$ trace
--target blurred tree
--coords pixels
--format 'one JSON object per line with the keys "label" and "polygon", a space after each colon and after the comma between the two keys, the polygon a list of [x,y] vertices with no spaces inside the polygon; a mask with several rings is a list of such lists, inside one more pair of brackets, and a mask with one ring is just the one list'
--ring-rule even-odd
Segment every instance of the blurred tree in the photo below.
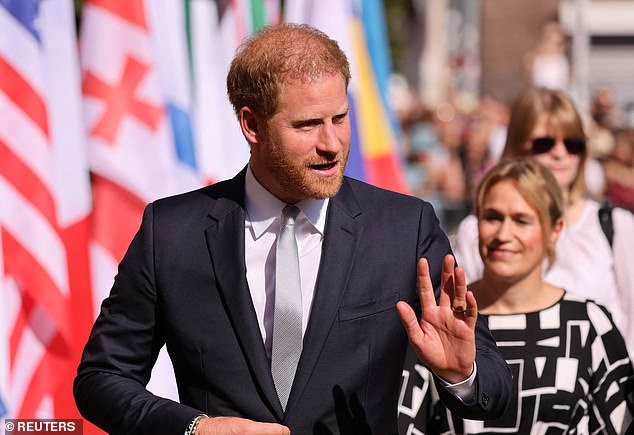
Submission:
{"label": "blurred tree", "polygon": [[75,16],[76,25],[77,31],[79,34],[79,30],[81,18],[81,9],[83,5],[83,0],[74,0]]}
{"label": "blurred tree", "polygon": [[403,72],[406,67],[408,53],[408,44],[410,36],[409,32],[411,20],[415,15],[414,7],[411,0],[383,0],[386,17],[388,34],[393,67],[394,71]]}

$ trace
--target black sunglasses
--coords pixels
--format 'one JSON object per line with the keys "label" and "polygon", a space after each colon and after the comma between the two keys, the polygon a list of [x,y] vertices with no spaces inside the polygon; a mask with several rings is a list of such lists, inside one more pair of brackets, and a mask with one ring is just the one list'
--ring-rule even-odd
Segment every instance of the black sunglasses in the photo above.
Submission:
{"label": "black sunglasses", "polygon": [[[532,138],[530,141],[532,146],[531,150],[533,154],[540,154],[548,152],[553,148],[557,141],[554,137],[548,136]],[[580,155],[584,153],[586,148],[586,143],[585,139],[573,138],[564,138],[563,142],[568,153],[572,155]]]}

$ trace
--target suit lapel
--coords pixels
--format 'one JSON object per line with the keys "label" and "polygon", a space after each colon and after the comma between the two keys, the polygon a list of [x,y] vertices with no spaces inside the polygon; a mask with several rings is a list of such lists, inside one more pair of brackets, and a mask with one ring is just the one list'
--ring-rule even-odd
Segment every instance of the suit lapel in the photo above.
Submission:
{"label": "suit lapel", "polygon": [[220,293],[243,351],[270,409],[281,420],[283,415],[271,376],[269,363],[264,346],[246,277],[245,253],[244,248],[245,221],[244,200],[244,171],[228,183],[229,188],[225,194],[221,194],[209,213],[210,224],[206,230],[205,235]]}
{"label": "suit lapel", "polygon": [[345,178],[342,187],[337,195],[330,200],[320,264],[316,285],[314,298],[307,330],[305,334],[302,354],[286,410],[288,413],[299,398],[311,375],[334,321],[348,282],[359,243],[361,227],[355,218],[361,214],[361,210],[349,186]]}

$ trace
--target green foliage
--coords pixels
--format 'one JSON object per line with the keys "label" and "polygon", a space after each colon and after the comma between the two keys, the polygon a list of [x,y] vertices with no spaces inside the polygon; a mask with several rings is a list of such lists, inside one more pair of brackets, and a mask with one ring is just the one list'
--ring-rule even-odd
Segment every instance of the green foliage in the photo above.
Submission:
{"label": "green foliage", "polygon": [[391,59],[394,70],[400,71],[404,64],[407,53],[407,42],[409,37],[408,32],[410,20],[414,13],[412,0],[383,0],[386,18],[387,29],[390,47]]}
{"label": "green foliage", "polygon": [[80,22],[81,18],[81,11],[84,1],[82,0],[74,0],[75,18],[77,29],[79,29]]}

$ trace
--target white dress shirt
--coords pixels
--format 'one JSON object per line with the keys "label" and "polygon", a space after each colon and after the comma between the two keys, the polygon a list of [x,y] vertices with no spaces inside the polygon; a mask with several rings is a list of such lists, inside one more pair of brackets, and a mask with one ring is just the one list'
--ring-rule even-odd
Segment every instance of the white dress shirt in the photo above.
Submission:
{"label": "white dress shirt", "polygon": [[[270,359],[273,324],[275,281],[276,241],[280,231],[282,209],[287,205],[269,192],[258,182],[248,167],[245,182],[245,204],[246,208],[245,231],[245,255],[248,282],[261,333],[264,341],[267,354]],[[323,242],[327,208],[329,200],[314,200],[310,199],[293,204],[301,210],[296,220],[295,229],[299,254],[303,317],[301,330],[305,333],[311,308],[320,261]]]}

